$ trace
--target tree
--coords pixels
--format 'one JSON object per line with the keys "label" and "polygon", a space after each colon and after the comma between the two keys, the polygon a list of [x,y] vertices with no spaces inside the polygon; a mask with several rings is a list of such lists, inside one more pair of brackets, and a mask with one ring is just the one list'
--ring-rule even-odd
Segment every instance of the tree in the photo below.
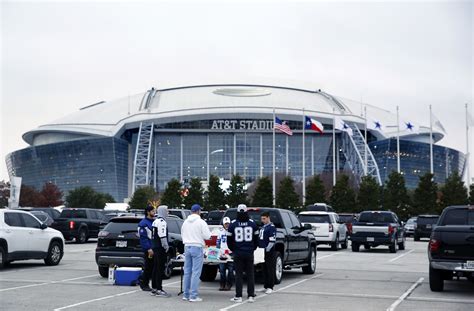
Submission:
{"label": "tree", "polygon": [[354,212],[356,208],[355,192],[349,185],[349,177],[343,173],[337,180],[335,185],[332,189],[330,197],[330,202],[335,211],[340,212]]}
{"label": "tree", "polygon": [[409,199],[403,175],[393,170],[390,174],[387,182],[383,192],[383,209],[392,211],[397,213],[398,216],[404,219],[407,217],[409,205]]}
{"label": "tree", "polygon": [[40,193],[42,200],[40,204],[41,206],[46,207],[53,207],[63,205],[64,201],[62,200],[63,194],[63,192],[58,188],[56,184],[50,183],[45,183]]}
{"label": "tree", "polygon": [[133,209],[145,209],[149,201],[155,200],[158,196],[156,190],[151,186],[143,186],[135,190],[129,203],[130,208]]}
{"label": "tree", "polygon": [[294,183],[293,179],[289,176],[286,176],[280,183],[279,190],[276,197],[276,205],[278,208],[289,209],[296,209],[300,206],[299,197],[295,190]]}
{"label": "tree", "polygon": [[0,181],[0,208],[2,208],[8,206],[8,200],[10,197],[10,182]]}
{"label": "tree", "polygon": [[468,197],[468,191],[464,184],[460,175],[456,172],[455,172],[447,178],[444,185],[441,188],[441,208],[440,213],[444,207],[454,205],[463,205],[467,204],[469,200]]}
{"label": "tree", "polygon": [[203,202],[204,190],[203,190],[201,182],[199,178],[193,178],[190,180],[190,184],[188,189],[189,193],[188,194],[184,199],[184,203],[186,208],[190,209],[193,204],[198,204],[202,206],[203,206]]}
{"label": "tree", "polygon": [[170,208],[180,208],[183,201],[181,194],[181,183],[176,179],[174,178],[169,181],[163,194],[161,198],[161,204],[166,205]]}
{"label": "tree", "polygon": [[430,173],[427,173],[419,178],[419,182],[417,187],[414,192],[413,199],[413,208],[411,212],[407,217],[415,215],[423,214],[436,213],[438,212],[437,201],[437,197],[438,187],[434,180],[434,175]]}
{"label": "tree", "polygon": [[359,189],[357,197],[357,211],[360,212],[364,210],[376,210],[380,208],[380,187],[376,179],[372,176],[368,175],[363,177],[359,186]]}
{"label": "tree", "polygon": [[224,208],[225,204],[225,193],[221,188],[221,184],[219,179],[220,178],[212,174],[209,179],[209,183],[208,188],[205,194],[204,206],[206,210],[213,210],[220,209]]}
{"label": "tree", "polygon": [[266,176],[259,179],[258,180],[253,197],[252,196],[252,201],[251,205],[254,207],[273,207],[273,191],[272,184],[269,177]]}
{"label": "tree", "polygon": [[308,204],[321,203],[325,203],[326,201],[325,194],[326,192],[324,184],[319,175],[314,175],[309,181],[306,186],[306,203]]}
{"label": "tree", "polygon": [[109,194],[95,191],[92,187],[88,186],[83,186],[70,191],[66,198],[67,206],[74,208],[89,208],[102,209],[105,207],[105,203],[114,203],[115,201],[113,197]]}
{"label": "tree", "polygon": [[40,193],[34,187],[26,185],[22,185],[21,187],[20,194],[19,206],[24,207],[37,207],[41,206],[41,203],[44,199]]}
{"label": "tree", "polygon": [[247,194],[245,190],[244,189],[244,180],[238,173],[237,175],[233,175],[231,179],[230,184],[226,198],[227,203],[231,208],[236,207],[240,204],[247,204]]}
{"label": "tree", "polygon": [[470,205],[474,205],[474,183],[472,183],[471,185],[470,183],[469,190],[469,203]]}

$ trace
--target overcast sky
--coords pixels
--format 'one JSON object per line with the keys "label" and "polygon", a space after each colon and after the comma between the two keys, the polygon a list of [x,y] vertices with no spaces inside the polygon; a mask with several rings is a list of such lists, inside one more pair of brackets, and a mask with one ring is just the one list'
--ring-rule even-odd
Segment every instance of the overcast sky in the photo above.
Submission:
{"label": "overcast sky", "polygon": [[[4,159],[8,153],[28,146],[20,137],[27,131],[73,112],[86,105],[103,100],[109,100],[144,91],[152,86],[161,87],[211,83],[267,83],[318,88],[332,94],[369,103],[393,111],[398,104],[403,114],[415,117],[421,123],[428,123],[428,105],[432,103],[434,112],[444,124],[448,134],[439,144],[465,151],[464,102],[472,103],[474,90],[473,73],[473,23],[474,7],[472,1],[420,2],[300,2],[247,2],[234,3],[210,2],[188,3],[180,1],[154,3],[100,2],[1,2],[1,74],[0,179],[8,178]],[[474,151],[474,137],[471,146]]]}

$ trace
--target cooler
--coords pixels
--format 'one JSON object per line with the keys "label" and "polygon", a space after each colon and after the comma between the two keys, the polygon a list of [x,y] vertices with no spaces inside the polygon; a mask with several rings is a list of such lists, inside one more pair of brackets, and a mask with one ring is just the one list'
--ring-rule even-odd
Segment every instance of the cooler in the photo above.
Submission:
{"label": "cooler", "polygon": [[142,272],[142,268],[132,267],[120,267],[115,270],[115,285],[128,286],[134,286],[139,283],[138,282],[140,276]]}

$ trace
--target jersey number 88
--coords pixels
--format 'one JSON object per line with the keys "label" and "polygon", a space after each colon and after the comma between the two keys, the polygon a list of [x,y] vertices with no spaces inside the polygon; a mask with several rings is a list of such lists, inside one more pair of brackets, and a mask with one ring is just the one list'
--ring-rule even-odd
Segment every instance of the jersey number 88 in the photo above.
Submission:
{"label": "jersey number 88", "polygon": [[252,227],[247,227],[249,226],[245,227],[236,227],[234,233],[235,231],[235,241],[238,242],[252,242],[252,235],[253,231]]}

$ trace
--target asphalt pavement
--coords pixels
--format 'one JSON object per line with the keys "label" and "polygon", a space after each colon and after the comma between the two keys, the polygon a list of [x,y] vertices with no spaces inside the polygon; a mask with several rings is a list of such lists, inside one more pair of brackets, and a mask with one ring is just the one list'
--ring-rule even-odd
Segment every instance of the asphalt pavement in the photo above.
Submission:
{"label": "asphalt pavement", "polygon": [[[178,273],[164,283],[164,288],[174,296],[168,299],[153,297],[135,287],[114,286],[109,284],[107,280],[99,276],[94,258],[95,241],[80,245],[70,243],[66,245],[64,257],[59,266],[51,267],[45,266],[42,261],[15,262],[0,272],[0,310],[114,310],[190,310],[281,310],[451,310],[474,311],[474,284],[466,280],[457,280],[446,282],[444,293],[435,293],[430,291],[428,281],[427,241],[415,242],[409,238],[404,251],[399,251],[395,254],[389,253],[387,247],[379,247],[368,251],[361,249],[360,253],[354,253],[350,250],[331,251],[324,246],[318,247],[317,273],[313,275],[305,275],[298,269],[285,272],[282,283],[275,287],[275,292],[270,296],[258,291],[255,303],[251,304],[246,301],[237,305],[229,301],[234,292],[218,292],[219,282],[201,282],[201,296],[205,301],[198,303],[183,302],[178,296],[180,281]],[[257,283],[257,290],[262,289],[262,283]]]}

